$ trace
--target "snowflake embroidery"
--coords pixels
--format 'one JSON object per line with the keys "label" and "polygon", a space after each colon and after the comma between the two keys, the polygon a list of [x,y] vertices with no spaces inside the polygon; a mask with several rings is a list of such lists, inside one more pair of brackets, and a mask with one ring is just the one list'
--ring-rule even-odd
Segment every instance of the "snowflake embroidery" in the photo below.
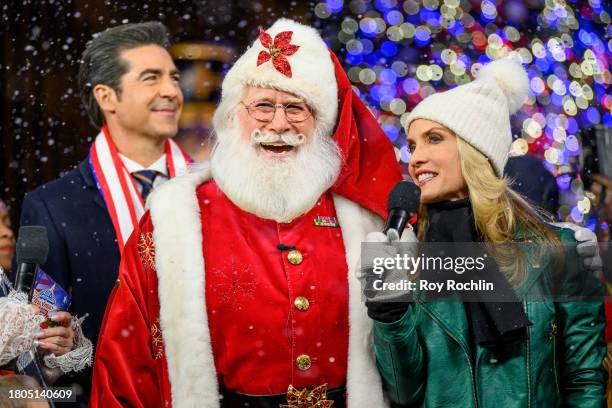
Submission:
{"label": "snowflake embroidery", "polygon": [[239,265],[232,259],[226,267],[222,269],[216,268],[211,272],[215,275],[215,282],[212,286],[220,301],[225,304],[230,306],[234,311],[241,310],[243,299],[252,299],[257,285],[255,281],[254,275],[250,270],[249,265]]}
{"label": "snowflake embroidery", "polygon": [[155,249],[153,240],[153,236],[151,232],[141,233],[139,239],[137,246],[143,267],[153,269],[155,265]]}
{"label": "snowflake embroidery", "polygon": [[151,325],[152,345],[154,353],[154,359],[157,360],[163,356],[163,349],[164,345],[160,327],[159,324],[159,318],[157,318],[155,322]]}
{"label": "snowflake embroidery", "polygon": [[300,48],[298,45],[290,44],[293,32],[291,31],[285,31],[277,34],[274,39],[260,27],[260,32],[259,39],[262,45],[270,51],[260,51],[257,62],[257,67],[271,59],[274,67],[278,71],[282,74],[290,78],[292,77],[292,69],[286,57],[294,54]]}

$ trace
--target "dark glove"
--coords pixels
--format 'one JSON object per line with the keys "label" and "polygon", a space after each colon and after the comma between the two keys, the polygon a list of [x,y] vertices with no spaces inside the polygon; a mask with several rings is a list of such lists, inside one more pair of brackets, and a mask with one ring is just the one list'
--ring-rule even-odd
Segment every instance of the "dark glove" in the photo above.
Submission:
{"label": "dark glove", "polygon": [[[360,273],[365,300],[365,304],[368,310],[368,317],[381,322],[390,323],[398,320],[405,314],[410,303],[408,299],[411,295],[405,290],[392,290],[383,288],[383,284],[400,284],[410,278],[406,271],[394,268],[385,268],[374,260],[376,259],[395,258],[398,254],[403,255],[402,251],[406,249],[406,245],[401,245],[397,231],[392,229],[386,235],[380,232],[369,233],[363,246],[362,261],[362,267]],[[405,230],[402,242],[417,242],[412,230]]]}

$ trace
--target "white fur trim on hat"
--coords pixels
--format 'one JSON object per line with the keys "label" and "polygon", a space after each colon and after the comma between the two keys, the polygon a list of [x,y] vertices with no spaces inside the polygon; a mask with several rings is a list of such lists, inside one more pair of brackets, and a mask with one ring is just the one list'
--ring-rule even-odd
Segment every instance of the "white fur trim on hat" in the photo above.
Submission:
{"label": "white fur trim on hat", "polygon": [[418,104],[410,113],[405,124],[407,134],[410,124],[417,119],[427,119],[442,124],[482,153],[489,159],[497,175],[501,177],[507,160],[512,141],[511,129],[509,116],[519,110],[528,97],[529,81],[526,71],[518,61],[510,58],[505,58],[490,63],[482,68],[474,81],[449,90],[431,95]]}
{"label": "white fur trim on hat", "polygon": [[327,47],[320,35],[314,28],[298,23],[292,20],[281,18],[265,31],[274,39],[279,32],[292,31],[291,43],[300,47],[293,55],[286,57],[291,67],[292,76],[288,77],[276,70],[271,59],[257,67],[258,54],[262,51],[270,51],[263,46],[258,38],[236,62],[227,74],[222,84],[222,99],[230,99],[239,98],[246,85],[282,90],[300,96],[314,110],[317,122],[327,133],[331,133],[336,124],[338,109],[338,90],[335,75],[334,65]]}

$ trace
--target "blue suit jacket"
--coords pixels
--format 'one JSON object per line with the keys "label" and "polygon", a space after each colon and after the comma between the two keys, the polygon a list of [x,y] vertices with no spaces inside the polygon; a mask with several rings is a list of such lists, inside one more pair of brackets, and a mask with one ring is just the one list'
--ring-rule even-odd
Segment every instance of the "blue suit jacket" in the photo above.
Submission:
{"label": "blue suit jacket", "polygon": [[[120,256],[114,228],[103,199],[97,188],[87,159],[62,177],[37,188],[25,196],[21,217],[21,225],[44,225],[47,229],[50,250],[47,260],[42,269],[73,295],[69,312],[79,317],[88,315],[83,324],[84,334],[96,345],[107,301],[118,275]],[[91,369],[62,379],[69,384],[75,382],[82,386],[88,399],[91,382]]]}

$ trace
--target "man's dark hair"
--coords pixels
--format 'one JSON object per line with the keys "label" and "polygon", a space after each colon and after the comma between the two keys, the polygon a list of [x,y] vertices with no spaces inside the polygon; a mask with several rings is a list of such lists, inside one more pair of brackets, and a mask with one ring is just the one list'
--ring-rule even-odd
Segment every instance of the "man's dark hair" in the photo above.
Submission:
{"label": "man's dark hair", "polygon": [[104,118],[92,91],[96,85],[103,84],[111,87],[121,98],[121,89],[120,82],[121,78],[129,69],[128,63],[119,56],[122,51],[149,45],[157,45],[167,50],[170,46],[168,32],[165,26],[159,22],[154,21],[144,23],[126,24],[110,28],[100,33],[94,35],[83,53],[79,69],[78,80],[79,89],[82,101],[91,121],[95,126],[100,127],[104,124]]}

